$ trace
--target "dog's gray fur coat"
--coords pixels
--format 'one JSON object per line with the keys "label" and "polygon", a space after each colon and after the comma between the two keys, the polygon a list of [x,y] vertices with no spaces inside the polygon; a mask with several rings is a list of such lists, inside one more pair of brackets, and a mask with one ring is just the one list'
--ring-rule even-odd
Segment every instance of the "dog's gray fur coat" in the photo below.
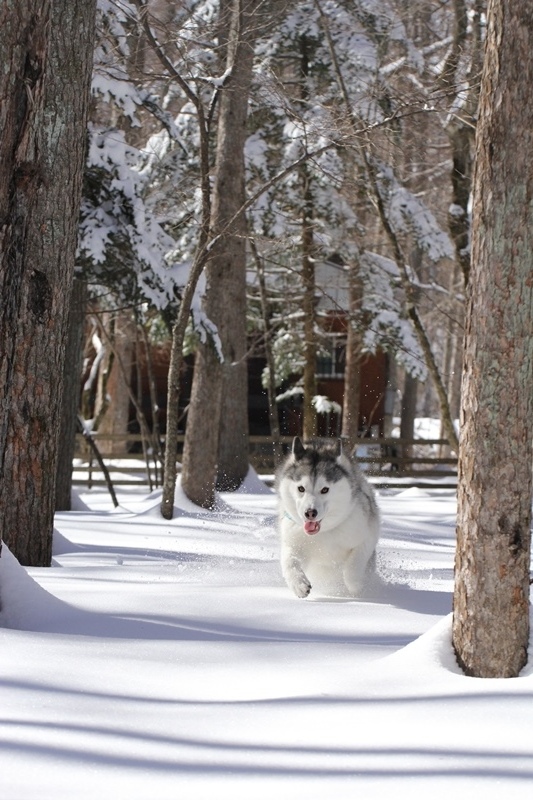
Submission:
{"label": "dog's gray fur coat", "polygon": [[374,565],[374,555],[380,529],[379,513],[373,489],[355,463],[342,453],[340,442],[329,445],[303,445],[299,438],[294,439],[292,451],[278,471],[276,478],[276,487],[279,498],[279,526],[281,538],[281,567],[286,583],[299,598],[307,597],[312,587],[326,594],[355,596],[361,593],[368,570]]}

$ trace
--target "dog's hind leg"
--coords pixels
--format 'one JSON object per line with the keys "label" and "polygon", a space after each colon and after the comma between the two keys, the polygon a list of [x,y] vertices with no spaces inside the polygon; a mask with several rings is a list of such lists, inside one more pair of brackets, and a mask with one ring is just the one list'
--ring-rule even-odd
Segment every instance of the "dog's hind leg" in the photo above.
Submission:
{"label": "dog's hind leg", "polygon": [[292,590],[297,597],[304,598],[308,596],[311,589],[311,584],[303,570],[300,561],[291,550],[286,550],[282,555],[281,563],[283,576],[287,584]]}

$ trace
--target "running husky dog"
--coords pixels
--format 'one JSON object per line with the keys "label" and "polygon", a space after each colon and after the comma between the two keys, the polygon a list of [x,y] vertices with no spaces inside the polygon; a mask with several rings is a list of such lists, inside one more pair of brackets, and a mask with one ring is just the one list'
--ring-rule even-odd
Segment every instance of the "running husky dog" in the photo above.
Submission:
{"label": "running husky dog", "polygon": [[279,499],[279,522],[281,537],[281,566],[286,583],[298,597],[305,598],[313,586],[327,594],[355,596],[361,592],[367,568],[373,566],[375,549],[379,536],[380,523],[378,510],[373,490],[355,463],[343,454],[340,441],[335,445],[304,445],[297,436],[293,442],[292,451],[279,470],[275,480]]}

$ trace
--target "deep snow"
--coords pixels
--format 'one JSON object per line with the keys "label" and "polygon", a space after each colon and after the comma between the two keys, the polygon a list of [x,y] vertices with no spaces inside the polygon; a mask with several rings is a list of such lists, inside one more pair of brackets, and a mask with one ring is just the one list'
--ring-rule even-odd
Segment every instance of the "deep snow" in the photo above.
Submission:
{"label": "deep snow", "polygon": [[23,569],[4,548],[0,564],[4,608],[0,616],[0,797],[4,800],[193,800],[197,798],[361,799],[376,798],[527,798],[533,792],[533,669],[528,666],[516,680],[482,680],[463,677],[455,662],[450,642],[455,496],[451,489],[384,491],[378,496],[384,522],[378,557],[379,577],[363,599],[349,600],[315,597],[298,601],[283,584],[279,571],[274,495],[251,473],[244,491],[222,497],[218,513],[202,512],[177,492],[175,519],[168,523],[159,516],[159,493],[148,495],[141,489],[119,492],[121,506],[115,511],[103,491],[80,492],[76,511],[57,514],[53,566],[49,569]]}

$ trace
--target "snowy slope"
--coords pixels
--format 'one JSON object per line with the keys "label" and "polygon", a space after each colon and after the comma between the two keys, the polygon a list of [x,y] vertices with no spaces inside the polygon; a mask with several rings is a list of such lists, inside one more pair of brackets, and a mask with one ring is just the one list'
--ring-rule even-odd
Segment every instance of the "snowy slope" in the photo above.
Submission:
{"label": "snowy slope", "polygon": [[379,496],[384,530],[379,550],[379,576],[363,599],[294,598],[279,575],[274,496],[251,474],[244,492],[223,496],[218,513],[201,512],[178,492],[176,518],[169,522],[159,517],[159,494],[120,493],[121,507],[113,511],[104,493],[81,493],[76,511],[57,515],[53,568],[24,570],[4,549],[0,564],[4,608],[0,616],[0,797],[4,800],[112,800],[228,798],[383,798],[448,797],[527,798],[533,790],[533,677],[529,666],[516,681],[478,680],[464,677],[456,666],[450,644],[455,501],[452,491],[390,491]]}

